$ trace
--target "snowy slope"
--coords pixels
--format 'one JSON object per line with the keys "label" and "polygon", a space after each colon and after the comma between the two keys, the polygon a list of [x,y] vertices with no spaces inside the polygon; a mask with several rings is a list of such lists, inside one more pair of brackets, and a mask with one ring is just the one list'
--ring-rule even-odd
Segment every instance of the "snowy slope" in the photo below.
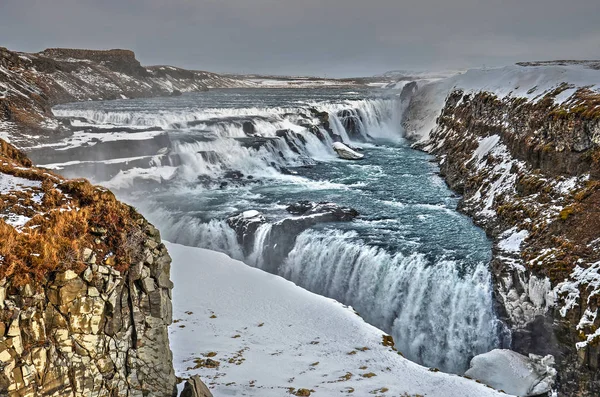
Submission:
{"label": "snowy slope", "polygon": [[577,88],[588,87],[594,90],[600,90],[600,70],[590,68],[583,64],[550,64],[541,66],[525,66],[515,65],[490,69],[473,69],[461,74],[423,86],[413,100],[406,115],[405,126],[409,137],[426,140],[430,132],[435,126],[435,120],[444,106],[447,96],[456,89],[461,89],[467,93],[484,91],[495,94],[498,98],[513,97],[521,97],[530,100],[538,100],[548,93],[565,83],[569,84],[570,88],[566,89],[556,97],[555,102],[565,102],[574,94]]}
{"label": "snowy slope", "polygon": [[[171,277],[175,284],[173,292],[174,316],[176,323],[172,324],[170,337],[177,376],[184,378],[197,374],[208,384],[215,396],[242,396],[281,397],[289,394],[292,387],[296,393],[301,389],[313,390],[312,396],[332,396],[348,393],[357,396],[379,395],[384,396],[472,397],[507,396],[463,377],[431,371],[405,359],[391,348],[383,345],[383,332],[367,324],[351,309],[335,301],[311,293],[282,278],[263,272],[216,252],[167,243],[173,261]],[[218,368],[207,368],[215,364],[207,359],[219,362]]]}

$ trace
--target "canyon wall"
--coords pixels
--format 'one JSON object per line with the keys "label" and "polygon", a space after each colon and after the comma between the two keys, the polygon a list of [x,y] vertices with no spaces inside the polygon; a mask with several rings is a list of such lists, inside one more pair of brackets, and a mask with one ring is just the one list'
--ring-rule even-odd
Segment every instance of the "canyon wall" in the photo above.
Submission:
{"label": "canyon wall", "polygon": [[28,135],[38,136],[37,139],[63,133],[58,122],[52,115],[51,106],[62,103],[92,100],[111,100],[116,99],[179,95],[183,92],[203,91],[212,88],[227,88],[252,86],[247,82],[204,71],[192,71],[170,66],[142,67],[132,51],[125,50],[107,50],[103,51],[70,49],[50,49],[34,54],[16,52],[0,47],[0,127],[17,139],[27,139]]}
{"label": "canyon wall", "polygon": [[82,180],[66,180],[45,170],[33,167],[28,159],[14,147],[0,140],[0,394],[11,397],[57,396],[145,396],[170,397],[176,394],[176,380],[173,368],[167,328],[172,322],[171,305],[170,257],[161,241],[159,232],[132,208],[117,201],[112,193]]}
{"label": "canyon wall", "polygon": [[[524,354],[553,354],[557,360],[559,396],[595,396],[600,393],[599,364],[600,321],[597,317],[600,288],[600,217],[600,185],[598,178],[600,168],[600,94],[589,86],[581,87],[559,80],[545,88],[518,86],[525,81],[543,81],[544,77],[555,72],[514,67],[516,71],[510,83],[515,85],[513,92],[508,84],[501,90],[490,88],[490,83],[477,82],[477,75],[470,84],[468,76],[458,78],[444,87],[448,93],[440,109],[431,105],[432,94],[440,96],[441,88],[427,87],[414,97],[405,120],[406,130],[420,141],[415,145],[435,155],[439,161],[441,174],[452,188],[461,194],[460,210],[473,218],[494,241],[493,269],[497,310],[512,332],[512,349]],[[415,136],[419,129],[427,128],[427,133]],[[531,74],[535,79],[522,77]]]}

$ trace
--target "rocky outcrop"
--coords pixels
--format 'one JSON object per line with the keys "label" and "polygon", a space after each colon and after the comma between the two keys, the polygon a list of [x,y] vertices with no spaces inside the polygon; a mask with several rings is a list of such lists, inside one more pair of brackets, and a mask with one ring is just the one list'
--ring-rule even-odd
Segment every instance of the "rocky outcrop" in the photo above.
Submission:
{"label": "rocky outcrop", "polygon": [[334,142],[333,144],[333,148],[338,155],[341,159],[350,160],[360,160],[364,158],[364,155],[357,152],[351,149],[347,146],[344,144],[340,142]]}
{"label": "rocky outcrop", "polygon": [[185,385],[180,397],[214,397],[210,391],[207,387],[201,380],[199,376],[193,376],[190,380],[186,381]]}
{"label": "rocky outcrop", "polygon": [[94,187],[85,181],[68,181],[47,171],[33,167],[28,159],[12,146],[0,140],[0,179],[3,183],[0,196],[0,395],[12,397],[143,396],[170,397],[176,395],[175,380],[167,328],[171,321],[171,291],[173,285],[169,277],[171,260],[157,230],[131,208],[119,202],[105,189]]}
{"label": "rocky outcrop", "polygon": [[428,141],[419,143],[420,147],[436,155],[440,163],[441,173],[452,188],[463,195],[459,208],[473,218],[495,241],[492,264],[498,312],[512,330],[512,348],[523,354],[552,355],[556,358],[558,374],[557,385],[561,396],[594,396],[600,393],[600,351],[597,347],[600,321],[596,316],[598,309],[598,270],[600,259],[600,213],[597,206],[600,201],[600,184],[598,180],[598,150],[600,142],[600,118],[597,110],[598,94],[587,89],[579,89],[563,102],[554,99],[572,86],[564,84],[550,92],[531,100],[515,97],[500,98],[493,94],[484,92],[469,94],[459,90],[449,96]]}
{"label": "rocky outcrop", "polygon": [[307,229],[320,223],[339,222],[350,222],[360,214],[353,208],[340,206],[334,203],[323,202],[319,203],[307,201],[301,201],[290,205],[286,209],[294,217],[288,217],[273,223],[269,223],[266,217],[258,211],[247,211],[241,214],[228,218],[227,223],[236,233],[238,242],[242,247],[244,253],[247,257],[253,255],[263,269],[275,273],[294,246],[297,236]]}
{"label": "rocky outcrop", "polygon": [[49,49],[35,54],[19,53],[0,47],[0,121],[13,123],[17,133],[44,132],[43,136],[64,133],[51,111],[51,107],[57,104],[86,100],[104,100],[176,95],[185,92],[203,91],[215,87],[247,87],[250,83],[202,71],[191,71],[169,66],[142,67],[132,51],[119,49],[103,51],[72,49]]}

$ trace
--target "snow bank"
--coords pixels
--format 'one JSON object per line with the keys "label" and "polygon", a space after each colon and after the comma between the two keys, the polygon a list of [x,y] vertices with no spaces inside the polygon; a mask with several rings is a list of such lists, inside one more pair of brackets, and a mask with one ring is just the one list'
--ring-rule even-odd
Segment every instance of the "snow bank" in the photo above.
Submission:
{"label": "snow bank", "polygon": [[216,252],[166,243],[174,262],[172,266],[174,317],[176,322],[171,327],[171,341],[177,375],[184,378],[199,374],[216,395],[240,395],[270,397],[281,397],[287,395],[291,388],[313,390],[313,396],[331,396],[352,392],[354,396],[419,394],[431,397],[484,397],[505,395],[463,377],[431,371],[405,359],[389,347],[383,345],[383,332],[364,322],[352,309],[337,302],[309,292],[280,277],[263,272]]}
{"label": "snow bank", "polygon": [[558,103],[566,101],[579,87],[587,87],[593,90],[600,90],[600,70],[591,69],[579,64],[556,65],[543,66],[526,66],[513,65],[500,68],[484,69],[472,69],[463,74],[456,75],[452,77],[429,84],[420,89],[414,101],[419,108],[408,123],[407,134],[414,138],[425,140],[429,137],[429,133],[435,126],[435,119],[440,114],[449,93],[456,89],[463,89],[466,93],[484,91],[492,93],[501,99],[508,96],[525,98],[536,101],[565,82],[574,87],[566,90],[554,99]]}
{"label": "snow bank", "polygon": [[471,363],[471,367],[465,374],[499,390],[503,390],[508,393],[520,396],[536,396],[550,391],[555,379],[556,373],[553,367],[555,359],[551,356],[542,357],[531,354],[529,358],[513,351],[497,349],[487,353],[474,357]]}
{"label": "snow bank", "polygon": [[340,158],[348,160],[358,160],[364,158],[364,155],[357,152],[353,150],[346,145],[340,142],[334,142],[332,146],[333,148]]}

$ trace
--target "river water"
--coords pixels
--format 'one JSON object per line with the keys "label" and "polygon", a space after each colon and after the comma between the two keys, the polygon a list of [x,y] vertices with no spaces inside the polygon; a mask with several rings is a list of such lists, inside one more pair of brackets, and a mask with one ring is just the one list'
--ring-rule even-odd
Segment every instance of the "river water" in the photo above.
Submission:
{"label": "river water", "polygon": [[[332,89],[217,90],[178,97],[68,104],[54,108],[55,115],[70,119],[77,137],[45,149],[45,162],[70,176],[85,176],[114,190],[123,199],[140,209],[168,241],[226,252],[233,257],[282,276],[307,289],[351,306],[368,322],[393,335],[398,350],[411,360],[449,372],[463,373],[472,357],[499,346],[498,323],[493,311],[492,285],[488,267],[492,247],[484,233],[456,210],[458,199],[438,176],[438,168],[429,155],[411,148],[403,136],[401,121],[405,105],[397,91]],[[288,256],[277,263],[266,262],[262,246],[273,222],[290,216],[284,206],[300,200],[325,201],[355,208],[361,215],[352,222],[318,224],[299,234]],[[270,221],[257,230],[253,251],[244,253],[225,218],[247,210],[259,210]],[[331,147],[335,139],[361,149],[366,158],[360,161],[340,160]],[[147,138],[165,137],[169,147],[158,150],[153,156],[136,152]],[[61,161],[60,152],[71,150],[77,158]],[[124,140],[122,147],[107,146],[106,142]],[[158,161],[167,151],[170,161]],[[145,158],[150,158],[147,166],[139,166]]]}

